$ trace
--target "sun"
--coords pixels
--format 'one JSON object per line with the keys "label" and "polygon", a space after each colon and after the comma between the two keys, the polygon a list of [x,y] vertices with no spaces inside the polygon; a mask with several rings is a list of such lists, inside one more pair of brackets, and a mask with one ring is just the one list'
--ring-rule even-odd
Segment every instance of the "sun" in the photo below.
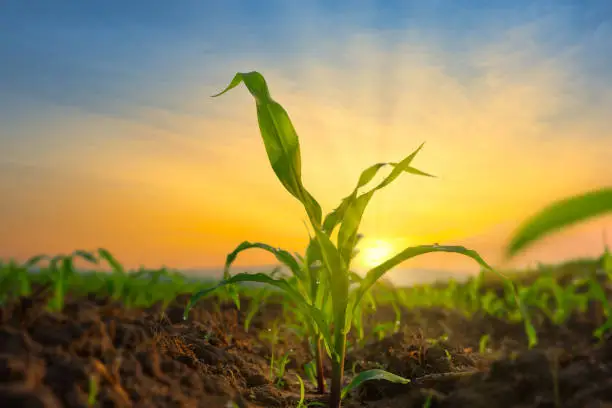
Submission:
{"label": "sun", "polygon": [[363,242],[359,249],[360,251],[359,256],[361,265],[369,268],[377,266],[388,259],[394,252],[394,246],[388,241],[381,239],[374,240]]}

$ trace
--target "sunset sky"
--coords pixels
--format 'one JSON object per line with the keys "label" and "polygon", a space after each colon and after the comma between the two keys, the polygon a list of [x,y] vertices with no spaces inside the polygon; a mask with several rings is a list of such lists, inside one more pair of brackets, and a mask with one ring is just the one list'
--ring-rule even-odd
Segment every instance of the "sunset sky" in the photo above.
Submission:
{"label": "sunset sky", "polygon": [[[394,252],[410,245],[437,243],[467,245],[496,266],[519,266],[602,254],[604,228],[612,246],[612,217],[600,218],[550,237],[510,264],[502,263],[502,250],[511,232],[527,217],[555,199],[612,184],[612,1],[499,1],[453,0],[387,1],[164,1],[43,1],[4,0],[0,12],[0,257],[26,258],[32,255],[105,247],[128,267],[166,265],[178,268],[214,268],[223,264],[226,254],[243,240],[258,241],[302,253],[308,238],[303,207],[281,185],[270,167],[258,129],[254,100],[242,85],[219,98],[209,98],[227,85],[236,72],[260,71],[266,78],[273,98],[286,108],[300,137],[304,184],[328,213],[350,192],[363,169],[376,162],[398,161],[426,142],[413,166],[436,175],[435,179],[405,175],[375,195],[362,221],[364,251],[380,242]],[[390,276],[397,282],[438,271],[466,274],[478,268],[460,256],[435,254],[407,262]],[[237,260],[244,267],[274,263],[274,258],[262,251],[252,249]]]}

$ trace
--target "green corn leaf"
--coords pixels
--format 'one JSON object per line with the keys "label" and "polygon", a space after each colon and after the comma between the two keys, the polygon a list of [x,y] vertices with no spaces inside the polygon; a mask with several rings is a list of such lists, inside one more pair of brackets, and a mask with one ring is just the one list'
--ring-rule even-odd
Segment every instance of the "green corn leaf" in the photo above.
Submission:
{"label": "green corn leaf", "polygon": [[365,333],[363,325],[363,305],[359,305],[354,312],[351,317],[352,317],[352,322],[353,326],[357,332],[357,336],[358,340],[363,340],[364,336],[365,338]]}
{"label": "green corn leaf", "polygon": [[433,176],[423,172],[417,171],[415,172],[410,166],[410,164],[424,145],[423,142],[414,152],[409,155],[399,163],[394,165],[392,172],[374,189],[376,190],[380,189],[391,183],[393,181],[404,171],[409,172],[414,174],[425,175],[430,177],[434,177]]}
{"label": "green corn leaf", "polygon": [[260,131],[270,163],[276,175],[287,191],[303,204],[312,224],[320,224],[322,215],[321,207],[311,194],[304,188],[301,177],[301,156],[298,136],[288,115],[284,108],[271,98],[267,84],[263,76],[257,71],[245,73],[237,73],[227,88],[213,97],[221,95],[243,82],[256,101],[257,113]]}
{"label": "green corn leaf", "polygon": [[481,354],[485,354],[488,345],[490,340],[490,334],[485,334],[483,335],[482,335],[479,341],[479,353]]}
{"label": "green corn leaf", "polygon": [[310,296],[312,300],[316,302],[316,299],[320,299],[322,291],[319,290],[322,278],[322,255],[316,237],[309,236],[309,243],[306,250],[304,262],[304,269],[308,274],[308,279],[310,286]]}
{"label": "green corn leaf", "polygon": [[379,170],[385,166],[391,163],[377,163],[369,167],[362,172],[358,181],[357,188],[363,187],[370,182],[375,176]]}
{"label": "green corn leaf", "polygon": [[317,289],[314,299],[314,305],[327,313],[328,311],[328,307],[331,291],[326,289],[332,285],[328,282],[331,274],[322,268],[320,268],[317,274],[316,280],[314,284]]}
{"label": "green corn leaf", "polygon": [[534,347],[538,342],[537,334],[527,310],[526,306],[521,300],[512,281],[501,274],[501,273],[495,272],[502,277],[502,282],[504,286],[505,292],[512,296],[517,307],[519,316],[522,318],[524,326],[525,332],[528,338],[528,344],[529,348]]}
{"label": "green corn leaf", "polygon": [[94,264],[98,264],[98,259],[90,252],[83,250],[75,250],[73,254],[74,257],[77,257],[87,261]]}
{"label": "green corn leaf", "polygon": [[334,229],[343,218],[350,204],[355,198],[357,193],[357,188],[351,194],[343,199],[340,205],[326,216],[323,223],[323,230],[328,236],[331,235]]}
{"label": "green corn leaf", "polygon": [[521,252],[528,246],[540,239],[560,229],[590,218],[601,215],[607,212],[612,212],[612,188],[603,188],[598,190],[575,196],[556,202],[547,207],[526,221],[515,233],[506,249],[506,256],[511,257]]}
{"label": "green corn leaf", "polygon": [[71,256],[63,256],[57,261],[62,263],[57,271],[58,275],[53,283],[54,291],[52,299],[50,301],[50,306],[51,310],[58,311],[62,310],[69,280],[74,271],[73,266],[73,260]]}
{"label": "green corn leaf", "polygon": [[248,241],[244,241],[235,248],[231,253],[227,255],[225,265],[225,277],[227,277],[227,272],[239,253],[248,249],[257,248],[264,250],[273,254],[277,260],[288,267],[294,275],[300,279],[304,279],[303,273],[298,263],[291,253],[282,249],[273,247],[264,243],[252,243]]}
{"label": "green corn leaf", "polygon": [[[372,310],[376,310],[377,308],[377,303],[374,296],[371,291],[366,291],[364,295],[367,301],[371,306]],[[349,274],[349,276],[352,282],[359,284],[365,279],[360,276],[360,275],[356,273],[351,271]]]}
{"label": "green corn leaf", "polygon": [[[303,274],[295,258],[287,251],[273,247],[264,243],[252,243],[248,241],[244,241],[235,248],[231,253],[227,255],[224,271],[224,279],[226,280],[230,278],[229,269],[239,253],[248,249],[257,248],[264,250],[273,254],[276,258],[279,261],[288,267],[294,275],[300,279],[303,279]],[[232,299],[239,310],[240,308],[240,300],[239,295],[234,285],[227,284],[226,289],[228,294]]]}
{"label": "green corn leaf", "polygon": [[385,166],[390,165],[394,167],[393,171],[386,179],[390,179],[386,184],[378,186],[375,190],[381,188],[395,179],[402,171],[417,175],[435,177],[412,167],[411,168],[410,163],[414,158],[423,145],[423,143],[419,148],[400,163],[387,162],[383,163],[377,163],[369,167],[363,171],[353,192],[348,196],[343,199],[340,205],[326,216],[323,225],[323,229],[329,236],[335,227],[344,219],[346,212],[352,203],[356,198],[358,190],[370,182],[374,178],[378,171]]}
{"label": "green corn leaf", "polygon": [[257,292],[257,294],[251,299],[249,307],[247,311],[244,324],[244,328],[247,333],[249,330],[250,324],[255,315],[260,308],[264,301],[270,296],[270,292],[266,287]]}
{"label": "green corn leaf", "polygon": [[361,301],[365,293],[387,272],[394,267],[408,259],[431,252],[444,252],[461,254],[469,257],[476,261],[480,266],[495,273],[501,277],[506,288],[512,295],[517,303],[521,316],[523,319],[527,336],[529,340],[529,346],[532,347],[537,344],[537,336],[533,325],[524,305],[520,300],[512,282],[500,272],[496,271],[485,262],[476,251],[470,250],[460,246],[421,245],[423,246],[410,247],[402,251],[386,261],[368,271],[365,277],[358,288],[354,293],[352,307],[353,311]]}
{"label": "green corn leaf", "polygon": [[368,271],[356,292],[355,305],[359,303],[366,292],[388,271],[399,264],[411,258],[421,255],[434,252],[445,252],[462,254],[475,260],[480,265],[488,270],[493,270],[480,256],[476,251],[470,250],[460,246],[421,245],[423,246],[410,247],[404,250],[377,266]]}
{"label": "green corn leaf", "polygon": [[103,248],[99,248],[98,251],[99,256],[111,266],[112,270],[117,273],[124,274],[125,272],[124,268],[123,267],[114,257],[109,251]]}
{"label": "green corn leaf", "polygon": [[601,303],[603,309],[606,315],[612,316],[612,307],[609,302],[607,296],[606,292],[600,283],[593,279],[589,281],[589,289],[591,297],[595,300]]}
{"label": "green corn leaf", "polygon": [[200,291],[192,295],[184,311],[183,317],[186,319],[190,311],[197,302],[201,299],[212,293],[219,288],[229,284],[234,284],[244,282],[249,282],[264,283],[275,287],[283,291],[292,300],[296,303],[296,306],[302,309],[304,316],[309,316],[313,321],[322,335],[325,341],[331,344],[331,338],[328,323],[321,311],[309,304],[306,300],[293,286],[283,279],[275,279],[264,273],[257,273],[253,274],[247,273],[240,273],[225,279],[215,286]]}
{"label": "green corn leaf", "polygon": [[352,256],[352,253],[356,243],[357,232],[364,212],[369,202],[375,191],[372,190],[360,196],[356,200],[352,201],[347,210],[340,226],[338,237],[338,247],[344,261],[348,264]]}
{"label": "green corn leaf", "polygon": [[50,258],[46,255],[42,254],[41,255],[37,255],[32,257],[27,260],[23,266],[24,268],[28,269],[34,266],[35,266],[43,260],[49,259]]}
{"label": "green corn leaf", "polygon": [[52,257],[49,263],[49,271],[53,274],[58,272],[58,268],[57,266],[65,257],[65,255],[57,255],[53,257]]}
{"label": "green corn leaf", "polygon": [[[338,238],[338,247],[345,262],[349,262],[356,244],[358,231],[365,209],[374,193],[388,185],[400,176],[403,171],[410,171],[410,164],[425,144],[421,144],[414,152],[409,155],[398,164],[393,164],[393,169],[389,175],[380,183],[372,189],[356,198],[354,198],[358,188],[364,185],[372,179],[375,173],[380,167],[373,166],[363,172],[359,180],[357,187],[349,198],[349,203],[342,218]],[[431,176],[425,173],[420,172],[424,175]]]}
{"label": "green corn leaf", "polygon": [[609,317],[606,321],[593,332],[593,334],[597,339],[601,340],[603,337],[605,333],[609,332],[612,327],[612,317]]}
{"label": "green corn leaf", "polygon": [[341,398],[344,399],[349,392],[358,387],[365,382],[373,380],[384,380],[389,381],[395,383],[408,384],[411,380],[407,379],[383,370],[379,369],[373,369],[371,370],[363,371],[353,378],[349,384],[342,389]]}
{"label": "green corn leaf", "polygon": [[333,306],[333,311],[336,322],[344,322],[346,314],[346,308],[348,300],[349,286],[348,272],[345,264],[338,250],[333,244],[330,238],[319,227],[315,225],[315,232],[320,248],[324,268],[328,273],[328,278],[331,284],[331,298]]}
{"label": "green corn leaf", "polygon": [[304,408],[305,406],[304,402],[305,396],[305,386],[303,381],[301,377],[297,374],[296,375],[300,385],[300,398],[298,402],[298,408]]}

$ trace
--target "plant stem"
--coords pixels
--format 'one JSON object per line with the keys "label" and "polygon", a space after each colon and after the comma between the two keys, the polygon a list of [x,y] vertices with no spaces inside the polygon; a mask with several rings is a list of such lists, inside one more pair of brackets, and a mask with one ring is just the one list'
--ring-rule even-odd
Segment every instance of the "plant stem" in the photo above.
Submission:
{"label": "plant stem", "polygon": [[341,397],[345,360],[346,338],[346,334],[342,332],[339,328],[335,335],[335,346],[336,354],[332,360],[332,380],[330,393],[329,408],[341,408]]}
{"label": "plant stem", "polygon": [[324,374],[323,367],[323,358],[322,351],[321,338],[322,337],[318,336],[315,344],[316,356],[317,383],[317,392],[320,394],[325,394],[326,391]]}

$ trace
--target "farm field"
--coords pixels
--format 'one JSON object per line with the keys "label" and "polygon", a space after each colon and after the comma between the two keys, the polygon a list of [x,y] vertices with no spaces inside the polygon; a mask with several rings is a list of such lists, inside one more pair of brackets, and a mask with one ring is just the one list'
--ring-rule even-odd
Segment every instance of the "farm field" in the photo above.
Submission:
{"label": "farm field", "polygon": [[[295,305],[280,292],[260,287],[235,286],[233,291],[220,290],[203,297],[183,319],[191,294],[212,283],[195,281],[168,270],[127,272],[106,250],[95,253],[80,252],[76,254],[99,264],[109,260],[114,271],[84,274],[75,272],[71,256],[57,257],[49,262],[36,258],[28,266],[5,261],[1,266],[0,352],[2,363],[0,406],[45,407],[301,407],[325,404],[329,394],[318,395],[314,367],[315,354],[308,341],[304,324],[295,312]],[[606,325],[610,320],[609,252],[599,259],[579,261],[511,274],[519,297],[526,307],[537,336],[537,344],[530,348],[524,322],[506,285],[487,272],[462,284],[451,283],[396,289],[380,280],[355,318],[346,349],[345,385],[363,370],[382,369],[410,380],[407,384],[372,380],[349,391],[343,399],[343,407],[603,407],[612,405],[612,343]],[[327,385],[332,371],[326,357],[322,366]],[[28,273],[26,268],[36,261],[42,266],[37,274]]]}
{"label": "farm field", "polygon": [[129,2],[2,2],[0,21],[0,101],[0,408],[612,408],[612,69],[612,1],[522,1],[500,3],[472,0],[369,2],[179,2],[138,0]]}

